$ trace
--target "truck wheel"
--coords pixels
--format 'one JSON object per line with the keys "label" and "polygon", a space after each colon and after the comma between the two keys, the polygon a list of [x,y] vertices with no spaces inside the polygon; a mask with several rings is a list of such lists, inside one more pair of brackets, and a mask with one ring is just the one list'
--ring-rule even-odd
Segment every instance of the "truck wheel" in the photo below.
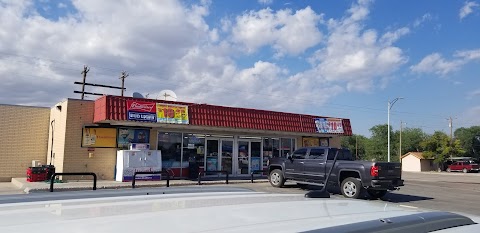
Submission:
{"label": "truck wheel", "polygon": [[273,187],[280,188],[284,185],[285,181],[282,171],[278,169],[274,169],[270,174],[269,179],[270,183]]}
{"label": "truck wheel", "polygon": [[342,181],[340,189],[342,194],[344,197],[357,199],[360,195],[363,188],[360,181],[357,178],[349,177]]}
{"label": "truck wheel", "polygon": [[468,173],[468,170],[465,168],[463,168],[462,172],[463,170],[463,173]]}
{"label": "truck wheel", "polygon": [[387,191],[388,190],[377,190],[367,189],[367,193],[373,198],[377,198],[375,199],[381,198],[386,195]]}

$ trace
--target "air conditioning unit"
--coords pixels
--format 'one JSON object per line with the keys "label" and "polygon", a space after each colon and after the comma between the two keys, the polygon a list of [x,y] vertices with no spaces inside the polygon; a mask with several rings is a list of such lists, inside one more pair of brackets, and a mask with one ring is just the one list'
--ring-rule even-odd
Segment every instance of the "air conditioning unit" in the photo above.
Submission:
{"label": "air conditioning unit", "polygon": [[32,160],[32,167],[40,167],[41,165],[41,164],[40,160]]}

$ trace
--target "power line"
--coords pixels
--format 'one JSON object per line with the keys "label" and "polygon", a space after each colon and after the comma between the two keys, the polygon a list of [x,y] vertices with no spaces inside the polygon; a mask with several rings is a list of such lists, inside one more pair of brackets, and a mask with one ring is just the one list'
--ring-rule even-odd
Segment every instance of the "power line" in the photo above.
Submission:
{"label": "power line", "polygon": [[[312,104],[312,99],[298,98],[300,97],[293,98],[282,95],[270,94],[254,92],[242,90],[232,89],[226,88],[222,86],[215,85],[211,83],[207,83],[208,86],[213,87],[217,89],[221,89],[230,92],[235,91],[236,93],[240,92],[255,95],[261,95],[270,97],[274,99],[278,98],[283,99],[288,99],[290,103],[290,101],[306,103]],[[355,109],[355,111],[368,112],[378,112],[387,113],[384,109],[375,108],[366,106],[356,106],[331,102],[329,103],[324,103],[323,106],[339,109],[348,110]],[[29,56],[17,54],[12,53],[0,52],[1,54],[5,54],[10,56],[14,56],[32,59],[43,60],[49,61],[53,63],[65,64],[69,66],[76,63],[70,63],[53,59],[42,58],[33,56]],[[420,113],[416,112],[392,111],[392,115],[403,114],[408,115],[425,116],[421,118],[430,118],[432,119],[443,118],[443,116],[437,115]],[[158,80],[159,83],[164,83],[169,84],[174,86],[183,87],[183,85],[163,80]],[[149,77],[156,76],[152,74],[137,72],[136,75]],[[92,66],[96,68],[111,71],[115,69],[98,66]],[[13,61],[16,62],[23,62],[21,61]],[[40,65],[47,65],[45,64],[37,64]],[[122,79],[122,83],[125,81]]]}

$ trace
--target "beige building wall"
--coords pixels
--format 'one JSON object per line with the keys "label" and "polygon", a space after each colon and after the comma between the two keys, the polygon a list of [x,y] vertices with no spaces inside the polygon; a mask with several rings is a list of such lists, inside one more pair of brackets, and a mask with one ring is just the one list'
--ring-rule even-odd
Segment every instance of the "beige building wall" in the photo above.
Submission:
{"label": "beige building wall", "polygon": [[340,136],[336,136],[336,137],[329,138],[329,147],[340,148],[341,146],[341,138]]}
{"label": "beige building wall", "polygon": [[420,159],[412,155],[408,155],[402,159],[402,171],[407,171],[420,172],[421,170],[421,164]]}
{"label": "beige building wall", "polygon": [[[50,119],[54,128],[49,128],[48,135],[49,140],[48,145],[48,149],[46,155],[47,161],[50,165],[50,160],[51,160],[51,164],[55,166],[57,172],[62,172],[63,170],[65,142],[66,120],[68,108],[67,99],[57,104],[50,109]],[[53,134],[53,150],[52,147],[52,132]]]}
{"label": "beige building wall", "polygon": [[[97,174],[98,179],[104,179],[113,180],[116,161],[116,148],[95,148],[94,151],[88,151],[88,148],[82,147],[81,143],[82,139],[82,130],[84,126],[93,124],[94,102],[85,100],[68,99],[52,107],[50,113],[52,120],[55,120],[53,134],[54,134],[53,151],[54,155],[53,162],[56,168],[56,172],[93,172]],[[89,179],[92,177],[64,177],[67,179]],[[51,159],[50,150],[47,154],[48,161]],[[49,136],[51,137],[52,132],[50,129]],[[49,150],[51,146],[49,142]]]}
{"label": "beige building wall", "polygon": [[10,181],[12,177],[26,177],[26,169],[32,165],[32,160],[40,160],[41,164],[46,164],[46,158],[48,138],[49,122],[49,108],[12,105],[0,105],[0,129],[3,135],[0,141],[0,181]]}

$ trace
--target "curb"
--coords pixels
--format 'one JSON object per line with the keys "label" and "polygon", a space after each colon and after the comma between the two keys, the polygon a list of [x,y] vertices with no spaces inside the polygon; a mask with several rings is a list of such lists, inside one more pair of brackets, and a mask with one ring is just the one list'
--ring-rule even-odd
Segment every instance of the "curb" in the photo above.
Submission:
{"label": "curb", "polygon": [[[92,186],[84,186],[82,187],[58,187],[54,189],[54,192],[69,191],[92,190]],[[31,188],[27,187],[23,190],[26,194],[31,193],[48,192],[50,191],[49,187],[43,188]],[[97,190],[102,189],[131,189],[131,185],[119,185],[115,186],[97,186]],[[136,186],[138,188],[151,187],[149,188],[156,187],[166,187],[166,184],[153,184],[137,183]],[[170,182],[170,186],[198,186],[198,182],[184,182],[180,183]],[[203,181],[201,186],[208,185],[226,185],[225,181]],[[229,184],[230,185],[246,183],[251,183],[251,180],[237,180],[231,181],[230,179]],[[254,180],[254,183],[265,183],[269,181],[263,179],[261,180]]]}

